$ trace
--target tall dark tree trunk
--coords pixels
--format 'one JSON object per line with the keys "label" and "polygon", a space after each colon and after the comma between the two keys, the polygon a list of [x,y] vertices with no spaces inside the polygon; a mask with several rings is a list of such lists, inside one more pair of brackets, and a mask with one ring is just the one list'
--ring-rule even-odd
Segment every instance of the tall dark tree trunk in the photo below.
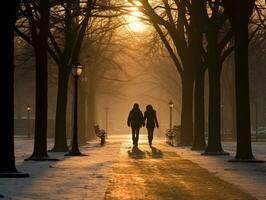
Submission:
{"label": "tall dark tree trunk", "polygon": [[181,128],[180,143],[179,145],[183,146],[187,146],[192,145],[193,141],[193,89],[194,81],[192,73],[184,73],[184,75],[182,78],[182,102],[181,121]]}
{"label": "tall dark tree trunk", "polygon": [[[40,19],[40,24],[39,31],[34,32],[36,33],[34,49],[35,51],[36,73],[36,93],[35,116],[35,130],[34,149],[33,153],[30,158],[24,160],[58,160],[56,159],[52,159],[48,158],[47,147],[47,125],[48,91],[48,58],[47,54],[48,44],[49,22],[50,8],[49,2],[40,0],[38,2],[39,7]],[[34,29],[37,30],[37,28]]]}
{"label": "tall dark tree trunk", "polygon": [[59,152],[64,152],[68,151],[67,141],[66,128],[66,120],[67,102],[68,86],[69,74],[69,70],[62,64],[63,65],[59,67],[58,87],[57,96],[56,112],[55,131],[55,143],[53,149],[50,151]]}
{"label": "tall dark tree trunk", "polygon": [[34,147],[34,151],[31,157],[31,158],[35,159],[36,158],[41,158],[48,157],[47,150],[47,95],[47,77],[48,73],[47,68],[47,60],[46,45],[46,41],[41,37],[43,37],[40,33],[40,41],[39,45],[35,49],[36,71],[36,92],[35,115],[35,128]]}
{"label": "tall dark tree trunk", "polygon": [[236,117],[237,139],[237,149],[236,156],[234,161],[253,161],[258,162],[254,158],[252,151],[251,139],[250,116],[250,106],[249,83],[249,75],[248,52],[248,27],[249,19],[252,13],[255,2],[255,0],[238,0],[232,1],[228,0],[224,0],[224,4],[226,11],[229,15],[230,21],[233,28],[235,40],[235,83],[236,105]]}
{"label": "tall dark tree trunk", "polygon": [[220,110],[221,106],[221,79],[220,81],[221,76],[222,64],[220,60],[220,57],[218,49],[218,31],[213,23],[213,27],[207,32],[208,48],[208,54],[207,58],[206,63],[208,67],[209,81],[209,105],[208,128],[208,142],[206,150],[203,154],[225,155],[229,155],[223,151],[221,143],[221,114]]}
{"label": "tall dark tree trunk", "polygon": [[[17,8],[18,1],[11,1],[7,3],[7,8],[10,14],[4,18],[2,26],[5,27],[2,31],[0,46],[0,64],[2,75],[0,81],[0,90],[2,95],[0,99],[0,107],[1,105],[0,114],[0,121],[1,119],[0,128],[0,173],[10,173],[17,172],[15,165],[14,140],[14,66],[13,62],[14,58],[14,25],[16,20],[16,16]],[[4,17],[2,13],[0,17]]]}
{"label": "tall dark tree trunk", "polygon": [[205,70],[203,68],[196,73],[194,91],[194,137],[192,149],[195,150],[201,150],[205,149],[206,145],[205,138],[205,117],[204,98],[204,86],[205,74]]}
{"label": "tall dark tree trunk", "polygon": [[65,34],[65,45],[64,50],[62,55],[63,57],[60,61],[61,66],[59,66],[59,75],[58,84],[57,103],[56,115],[55,130],[55,145],[51,151],[59,152],[63,152],[68,151],[66,133],[66,117],[67,101],[68,81],[70,73],[72,67],[72,63],[77,61],[79,57],[80,51],[85,33],[86,29],[88,26],[88,22],[91,16],[91,11],[93,3],[92,1],[89,1],[85,9],[86,13],[83,20],[80,24],[76,24],[78,23],[79,16],[74,14],[79,14],[78,8],[80,8],[79,1],[67,1],[66,5],[65,14],[65,28],[64,26]]}
{"label": "tall dark tree trunk", "polygon": [[221,94],[220,79],[221,72],[220,70],[220,66],[217,62],[213,62],[217,64],[211,66],[210,65],[208,69],[209,75],[209,108],[208,131],[208,143],[207,147],[205,151],[206,154],[210,153],[211,154],[216,154],[223,153],[223,150],[221,144],[221,136],[220,129],[221,131],[220,122],[221,118],[220,113],[220,105],[221,97],[220,99]]}
{"label": "tall dark tree trunk", "polygon": [[192,150],[204,150],[206,145],[205,140],[205,134],[204,136],[205,128],[205,121],[204,98],[204,90],[205,72],[205,68],[203,64],[202,55],[202,47],[204,16],[204,11],[206,6],[204,1],[192,0],[191,15],[191,25],[190,23],[191,29],[191,50],[193,59],[192,60],[194,70],[195,74],[194,93],[194,134]]}
{"label": "tall dark tree trunk", "polygon": [[235,36],[235,81],[236,91],[235,89],[236,95],[236,110],[237,132],[237,146],[236,159],[254,159],[252,152],[251,140],[250,117],[250,111],[249,78],[248,51],[248,1],[246,0],[238,4],[239,11],[236,14],[236,21],[234,30]]}
{"label": "tall dark tree trunk", "polygon": [[6,12],[1,12],[0,16],[3,20],[2,25],[4,28],[1,32],[2,34],[0,38],[0,66],[2,71],[2,75],[0,81],[0,91],[2,95],[0,99],[0,155],[0,177],[28,177],[28,174],[17,173],[17,170],[15,166],[14,138],[14,62],[13,64],[14,56],[14,26],[16,21],[17,7],[19,2],[16,0],[12,1],[5,2],[5,10],[9,12],[7,16]]}

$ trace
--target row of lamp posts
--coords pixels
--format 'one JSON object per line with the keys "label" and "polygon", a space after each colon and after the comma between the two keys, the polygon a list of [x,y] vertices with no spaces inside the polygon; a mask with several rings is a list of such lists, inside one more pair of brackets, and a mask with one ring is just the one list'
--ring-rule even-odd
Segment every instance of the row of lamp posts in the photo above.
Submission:
{"label": "row of lamp posts", "polygon": [[[77,125],[78,117],[78,92],[78,80],[81,75],[83,67],[80,63],[75,63],[72,67],[72,73],[74,77],[74,119],[73,130],[72,147],[68,154],[65,155],[68,156],[82,156],[83,154],[79,151],[78,140],[78,123]],[[174,105],[171,99],[169,103],[170,115],[170,131],[171,131],[173,127],[172,122],[172,113]],[[28,129],[28,135],[30,138],[30,116],[31,108],[28,104],[27,109]],[[222,129],[223,127],[223,110],[224,106],[223,105],[221,106],[222,110]],[[106,108],[106,130],[107,128],[107,118],[108,108]],[[224,132],[223,130],[222,133]]]}
{"label": "row of lamp posts", "polygon": [[[79,63],[77,63],[73,65],[72,69],[72,73],[74,77],[74,119],[73,130],[72,147],[70,151],[66,156],[82,156],[83,154],[79,151],[78,138],[78,123],[77,125],[78,117],[78,110],[77,106],[78,102],[78,79],[80,76],[82,72],[82,65]],[[170,114],[170,131],[171,131],[173,127],[172,122],[172,113],[174,105],[172,100],[170,100],[168,106],[169,104]],[[28,137],[30,137],[30,117],[31,107],[28,105],[26,109],[27,109],[28,129]],[[222,128],[223,130],[223,111],[224,105],[221,105],[221,109],[222,111],[221,115],[222,121]],[[108,108],[106,108],[106,132],[107,130],[107,124]],[[222,136],[224,131],[222,130]]]}
{"label": "row of lamp posts", "polygon": [[[72,74],[74,78],[74,119],[73,130],[72,147],[68,154],[65,155],[68,156],[82,156],[83,154],[79,151],[78,138],[78,123],[77,125],[78,117],[78,80],[82,73],[83,66],[79,63],[75,63],[72,67]],[[171,99],[169,103],[170,115],[170,131],[171,131],[173,127],[172,122],[172,113],[174,105],[172,100]],[[30,137],[30,117],[31,107],[28,105],[26,109],[27,109],[28,133],[28,137]],[[224,105],[221,105],[222,114],[221,119],[222,117],[222,128],[223,130],[223,111]],[[107,128],[107,122],[108,108],[106,108],[106,130]],[[222,130],[222,135],[224,131]]]}

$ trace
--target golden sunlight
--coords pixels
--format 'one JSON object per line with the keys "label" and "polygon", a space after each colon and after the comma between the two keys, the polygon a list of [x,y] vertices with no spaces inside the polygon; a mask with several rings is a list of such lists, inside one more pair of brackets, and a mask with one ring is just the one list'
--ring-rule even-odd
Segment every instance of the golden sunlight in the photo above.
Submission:
{"label": "golden sunlight", "polygon": [[133,11],[129,13],[131,14],[127,16],[126,15],[126,19],[128,24],[129,29],[134,32],[142,32],[146,31],[147,27],[146,26],[142,21],[140,18],[144,15],[140,12],[136,10],[138,9],[133,7],[131,10]]}

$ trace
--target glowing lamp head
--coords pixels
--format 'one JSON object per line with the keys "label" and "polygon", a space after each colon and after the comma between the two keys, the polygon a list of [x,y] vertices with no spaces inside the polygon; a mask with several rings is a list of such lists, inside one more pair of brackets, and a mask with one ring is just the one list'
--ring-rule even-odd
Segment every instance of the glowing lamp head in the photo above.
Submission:
{"label": "glowing lamp head", "polygon": [[173,101],[172,103],[172,99],[169,103],[169,108],[173,108],[174,106]]}
{"label": "glowing lamp head", "polygon": [[78,77],[81,75],[83,66],[79,63],[74,63],[76,64],[73,64],[72,68],[72,72],[73,76]]}
{"label": "glowing lamp head", "polygon": [[27,111],[31,111],[31,108],[28,104],[26,108]]}

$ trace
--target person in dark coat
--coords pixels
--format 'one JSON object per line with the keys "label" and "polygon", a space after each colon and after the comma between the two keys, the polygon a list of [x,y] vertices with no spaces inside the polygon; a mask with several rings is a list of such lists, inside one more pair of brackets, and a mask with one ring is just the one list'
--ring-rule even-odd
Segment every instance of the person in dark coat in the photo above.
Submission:
{"label": "person in dark coat", "polygon": [[158,128],[159,128],[158,120],[157,119],[156,112],[153,108],[152,105],[147,105],[146,108],[146,110],[144,114],[144,121],[143,125],[144,127],[146,123],[147,133],[148,131],[148,137],[149,145],[152,146],[153,135],[155,126]]}
{"label": "person in dark coat", "polygon": [[132,135],[133,145],[136,146],[138,145],[139,135],[140,128],[142,127],[143,121],[143,114],[141,110],[140,111],[139,106],[138,104],[134,104],[133,108],[130,112],[128,116],[127,125],[132,128]]}

